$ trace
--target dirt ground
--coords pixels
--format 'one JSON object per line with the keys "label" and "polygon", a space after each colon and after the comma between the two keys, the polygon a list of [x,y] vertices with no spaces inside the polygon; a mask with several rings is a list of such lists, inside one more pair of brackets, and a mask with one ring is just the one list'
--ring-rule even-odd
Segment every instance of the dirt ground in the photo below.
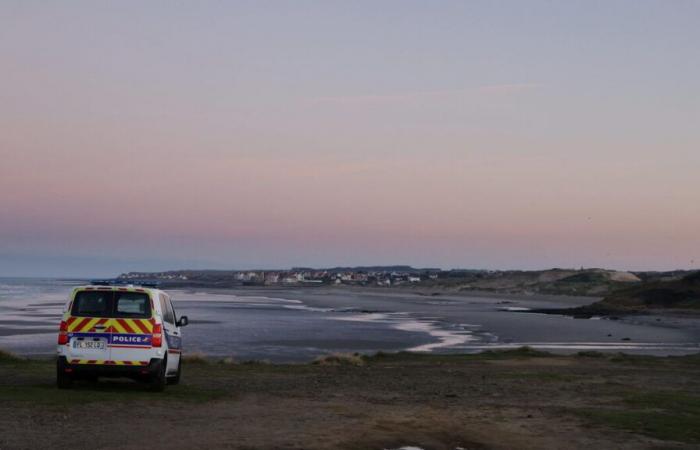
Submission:
{"label": "dirt ground", "polygon": [[0,359],[0,449],[32,448],[134,448],[331,449],[394,449],[409,445],[426,449],[678,449],[700,448],[700,357],[664,358],[590,355],[550,356],[526,350],[466,356],[387,355],[322,364],[275,365],[260,363],[236,364],[194,360],[187,362],[181,385],[168,387],[164,393],[153,393],[131,380],[104,380],[78,383],[72,390],[60,391],[53,386],[53,362]]}

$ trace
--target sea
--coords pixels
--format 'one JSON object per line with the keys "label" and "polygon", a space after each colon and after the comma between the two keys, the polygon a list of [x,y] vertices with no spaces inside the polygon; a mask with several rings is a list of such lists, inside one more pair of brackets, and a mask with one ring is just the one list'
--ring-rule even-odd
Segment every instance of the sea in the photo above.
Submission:
{"label": "sea", "polygon": [[[187,315],[190,324],[183,330],[184,351],[239,361],[306,362],[323,355],[338,353],[374,354],[378,352],[461,353],[509,349],[525,346],[557,353],[573,353],[582,351],[620,352],[636,354],[680,355],[700,352],[700,322],[697,318],[646,315],[612,319],[606,318],[576,319],[562,315],[529,313],[533,308],[570,307],[591,303],[589,298],[528,295],[512,296],[473,293],[456,295],[426,295],[398,289],[317,287],[309,288],[282,287],[278,288],[202,289],[170,291],[178,316]],[[59,321],[72,289],[87,281],[43,278],[0,278],[0,349],[30,357],[43,357],[55,354]]]}

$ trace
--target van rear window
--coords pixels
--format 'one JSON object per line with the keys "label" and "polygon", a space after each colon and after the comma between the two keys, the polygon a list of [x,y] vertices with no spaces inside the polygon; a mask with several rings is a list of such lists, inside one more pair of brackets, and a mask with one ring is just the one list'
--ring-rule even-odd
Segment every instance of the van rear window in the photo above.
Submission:
{"label": "van rear window", "polygon": [[76,294],[71,311],[71,315],[80,317],[123,318],[151,318],[151,305],[150,298],[147,293],[111,291],[81,291]]}
{"label": "van rear window", "polygon": [[78,293],[75,299],[72,310],[72,315],[79,316],[93,316],[106,317],[109,313],[109,306],[113,292],[86,291]]}
{"label": "van rear window", "polygon": [[138,317],[143,318],[150,317],[150,300],[148,295],[142,293],[122,292],[116,292],[114,301],[115,303],[115,315],[118,317]]}

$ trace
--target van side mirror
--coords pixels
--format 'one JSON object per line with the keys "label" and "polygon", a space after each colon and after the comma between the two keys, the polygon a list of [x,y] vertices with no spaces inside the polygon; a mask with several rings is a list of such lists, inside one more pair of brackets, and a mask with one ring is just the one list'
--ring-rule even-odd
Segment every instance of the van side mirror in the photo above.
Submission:
{"label": "van side mirror", "polygon": [[188,325],[189,321],[187,316],[181,316],[176,325],[179,327],[183,327],[187,325]]}

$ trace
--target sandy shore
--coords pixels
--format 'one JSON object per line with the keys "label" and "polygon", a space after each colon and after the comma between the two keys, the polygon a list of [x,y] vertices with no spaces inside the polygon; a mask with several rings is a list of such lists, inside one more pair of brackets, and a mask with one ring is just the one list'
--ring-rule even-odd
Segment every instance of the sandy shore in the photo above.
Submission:
{"label": "sandy shore", "polygon": [[[619,351],[664,355],[693,353],[700,350],[700,316],[679,317],[671,315],[628,316],[613,320],[573,320],[568,316],[540,314],[522,314],[526,310],[568,308],[586,305],[599,299],[591,297],[487,293],[478,291],[464,291],[457,294],[431,295],[414,288],[344,287],[249,287],[229,289],[208,289],[204,291],[210,295],[288,299],[298,302],[297,308],[327,312],[336,319],[384,323],[390,328],[412,332],[418,338],[424,332],[425,342],[405,343],[403,349],[463,352],[495,348],[511,348],[525,345],[556,352],[568,353],[584,350]],[[189,295],[196,291],[173,291],[175,300],[197,298]],[[350,341],[361,337],[348,335]],[[191,314],[196,314],[196,309],[190,308]]]}
{"label": "sandy shore", "polygon": [[[444,353],[464,353],[492,349],[516,348],[525,345],[552,352],[569,353],[585,350],[662,355],[690,354],[700,351],[700,321],[697,315],[660,315],[624,316],[617,320],[573,320],[568,316],[528,313],[523,311],[568,308],[589,304],[597,298],[465,291],[439,294],[416,287],[394,287],[390,288],[337,286],[328,287],[281,286],[217,289],[171,290],[179,314],[188,315],[191,325],[184,332],[187,351],[242,360],[269,360],[275,362],[307,362],[320,355],[337,352],[413,351]],[[55,335],[62,305],[57,299],[68,296],[69,287],[44,283],[40,285],[17,285],[15,296],[0,302],[0,347],[25,355],[52,355],[55,351]]]}

